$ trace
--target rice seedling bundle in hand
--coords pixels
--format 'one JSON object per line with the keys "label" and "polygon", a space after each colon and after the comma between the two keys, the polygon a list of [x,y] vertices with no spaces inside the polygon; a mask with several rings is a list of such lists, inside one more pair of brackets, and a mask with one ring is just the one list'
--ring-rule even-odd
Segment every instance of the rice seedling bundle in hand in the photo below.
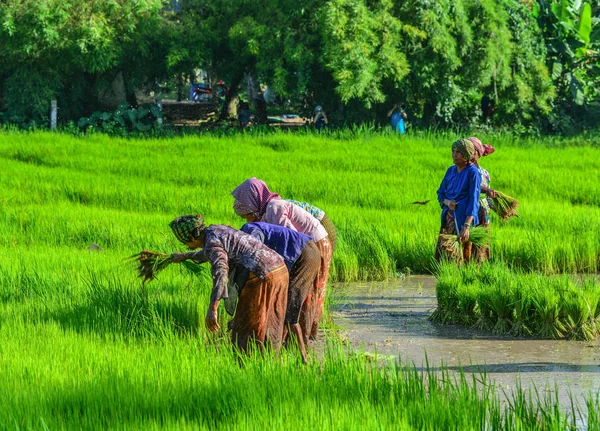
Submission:
{"label": "rice seedling bundle in hand", "polygon": [[145,250],[131,257],[139,262],[138,269],[139,277],[143,278],[143,282],[145,283],[155,278],[158,273],[163,270],[172,263],[171,256],[172,255],[146,250]]}
{"label": "rice seedling bundle in hand", "polygon": [[[449,234],[439,234],[439,246],[445,256],[450,260],[460,263],[463,261],[462,246],[459,235]],[[483,227],[474,227],[469,229],[469,242],[476,246],[487,246],[490,239],[490,235],[487,229]]]}
{"label": "rice seedling bundle in hand", "polygon": [[515,199],[507,195],[500,192],[496,192],[496,197],[491,198],[492,202],[491,209],[493,210],[504,220],[508,219],[513,216],[518,217],[520,216],[515,212],[518,206],[518,201]]}

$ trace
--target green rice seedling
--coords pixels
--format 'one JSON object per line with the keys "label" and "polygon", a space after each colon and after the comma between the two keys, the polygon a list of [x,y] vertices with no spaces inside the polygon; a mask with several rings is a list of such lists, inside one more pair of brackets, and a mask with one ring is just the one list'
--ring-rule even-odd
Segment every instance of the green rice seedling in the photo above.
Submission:
{"label": "green rice seedling", "polygon": [[145,283],[156,278],[156,275],[167,267],[172,263],[171,256],[172,255],[146,250],[145,250],[131,257],[139,262],[137,270],[138,270],[138,276],[143,279],[144,284]]}
{"label": "green rice seedling", "polygon": [[597,302],[595,292],[588,292],[582,288],[573,287],[573,289],[563,293],[562,301],[563,301],[563,308],[565,315],[565,337],[570,339],[583,340],[591,340],[595,338],[596,334],[596,327],[594,323],[594,315]]}
{"label": "green rice seedling", "polygon": [[510,331],[512,335],[521,337],[524,336],[532,336],[533,332],[529,327],[532,315],[532,296],[530,283],[536,281],[532,280],[527,280],[520,279],[515,288],[512,292],[513,312],[512,322]]}
{"label": "green rice seedling", "polygon": [[479,286],[475,283],[471,283],[467,284],[461,284],[456,290],[457,303],[456,307],[457,307],[456,315],[458,323],[468,326],[472,326],[476,322],[477,318],[476,308],[479,291]]}
{"label": "green rice seedling", "polygon": [[514,311],[514,303],[511,285],[509,284],[499,284],[494,286],[488,299],[492,314],[492,319],[496,322],[493,328],[493,332],[500,334],[508,334],[511,330],[513,313]]}
{"label": "green rice seedling", "polygon": [[518,205],[518,201],[515,199],[505,194],[500,192],[496,192],[497,196],[491,199],[492,203],[491,208],[494,211],[499,215],[502,220],[506,220],[512,217],[520,217],[516,212]]}
{"label": "green rice seedling", "polygon": [[564,324],[560,321],[560,317],[562,309],[561,299],[559,294],[553,289],[542,288],[536,290],[532,300],[535,309],[534,314],[534,320],[532,323],[532,330],[535,331],[536,336],[543,338],[557,339],[563,337],[565,330]]}
{"label": "green rice seedling", "polygon": [[457,271],[455,266],[451,264],[442,264],[439,269],[438,281],[436,284],[436,295],[438,305],[430,317],[431,321],[444,324],[445,323],[452,322],[457,320],[456,307],[458,302],[456,292],[461,284],[456,282]]}
{"label": "green rice seedling", "polygon": [[490,289],[480,289],[477,300],[477,315],[478,317],[474,324],[474,327],[483,330],[490,331],[496,326],[497,318],[493,310],[493,291]]}

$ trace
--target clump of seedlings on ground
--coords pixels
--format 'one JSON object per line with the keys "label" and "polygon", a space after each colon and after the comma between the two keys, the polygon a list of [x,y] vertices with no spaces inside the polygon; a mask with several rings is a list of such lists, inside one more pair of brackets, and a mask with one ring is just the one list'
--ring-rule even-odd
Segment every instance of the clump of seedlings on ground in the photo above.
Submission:
{"label": "clump of seedlings on ground", "polygon": [[568,276],[550,277],[540,274],[512,270],[501,264],[467,265],[460,267],[450,264],[442,264],[439,269],[436,291],[438,306],[430,318],[432,321],[448,324],[460,324],[494,332],[498,334],[511,334],[517,336],[530,336],[548,339],[560,339],[591,340],[600,336],[600,283],[592,277],[579,282]]}

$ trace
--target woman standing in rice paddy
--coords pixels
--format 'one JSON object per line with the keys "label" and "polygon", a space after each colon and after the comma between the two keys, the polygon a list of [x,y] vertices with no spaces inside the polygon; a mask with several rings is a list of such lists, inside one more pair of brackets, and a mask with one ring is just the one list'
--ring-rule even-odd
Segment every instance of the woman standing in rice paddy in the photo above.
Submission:
{"label": "woman standing in rice paddy", "polygon": [[229,270],[236,262],[251,272],[240,294],[236,312],[230,326],[232,333],[232,342],[243,351],[247,349],[251,340],[256,340],[261,347],[267,343],[271,344],[276,350],[281,347],[288,296],[288,271],[282,257],[254,237],[245,233],[224,225],[214,225],[206,226],[202,217],[198,215],[180,216],[171,222],[170,226],[177,239],[192,250],[201,249],[200,251],[172,255],[172,262],[181,262],[189,259],[199,263],[210,262],[213,281],[213,288],[206,318],[206,325],[210,331],[216,331],[220,328],[218,322],[218,308],[220,301],[228,296],[227,284]]}
{"label": "woman standing in rice paddy", "polygon": [[[442,208],[440,234],[459,235],[462,246],[462,259],[466,262],[471,261],[471,244],[469,240],[469,228],[473,225],[478,225],[479,200],[481,191],[481,176],[477,166],[473,163],[476,151],[472,142],[466,139],[460,139],[452,144],[452,158],[455,165],[448,169],[437,192],[439,202]],[[436,260],[448,254],[441,240],[438,240],[436,251]]]}
{"label": "woman standing in rice paddy", "polygon": [[309,334],[311,338],[317,337],[318,327],[322,313],[333,250],[328,234],[323,225],[307,211],[287,200],[282,200],[279,195],[270,191],[265,182],[253,177],[240,184],[232,193],[235,199],[233,207],[236,214],[250,222],[260,221],[286,227],[305,234],[313,238],[321,256],[321,263],[316,290],[310,293],[305,302],[300,318],[300,324],[304,334]]}
{"label": "woman standing in rice paddy", "polygon": [[[490,218],[490,204],[488,199],[497,197],[497,193],[490,188],[490,176],[488,171],[479,165],[479,159],[493,153],[495,151],[492,146],[483,144],[477,137],[471,137],[467,139],[472,142],[476,151],[473,162],[480,172],[481,178],[481,188],[482,196],[479,201],[479,209],[478,214],[479,222],[478,226],[485,227],[489,232]],[[489,260],[490,256],[490,248],[488,243],[488,246],[473,246],[472,254],[475,261],[480,262]]]}

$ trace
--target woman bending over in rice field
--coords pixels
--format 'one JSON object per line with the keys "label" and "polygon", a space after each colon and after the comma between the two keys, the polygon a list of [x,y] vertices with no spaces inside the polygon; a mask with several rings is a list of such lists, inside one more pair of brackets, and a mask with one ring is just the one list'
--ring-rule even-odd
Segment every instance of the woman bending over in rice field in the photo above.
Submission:
{"label": "woman bending over in rice field", "polygon": [[[437,192],[439,202],[442,208],[440,234],[459,235],[462,246],[462,259],[466,262],[471,261],[471,245],[469,241],[469,229],[471,225],[478,225],[479,199],[481,191],[481,176],[477,167],[473,162],[476,150],[472,142],[466,139],[460,139],[452,144],[452,158],[455,165],[448,169]],[[439,239],[436,249],[436,260],[447,254],[442,241]]]}
{"label": "woman bending over in rice field", "polygon": [[[244,224],[240,230],[255,237],[283,257],[289,272],[289,278],[288,301],[283,338],[285,343],[288,329],[296,336],[303,361],[306,362],[306,347],[309,334],[304,334],[299,323],[301,310],[309,294],[315,290],[321,263],[320,252],[311,237],[282,226],[267,223],[257,222]],[[304,313],[303,318],[313,319],[314,305]]]}
{"label": "woman bending over in rice field", "polygon": [[282,257],[254,237],[245,233],[224,225],[214,225],[206,226],[202,217],[198,215],[180,216],[171,222],[170,226],[177,239],[191,250],[200,249],[200,251],[172,255],[172,262],[180,262],[189,259],[198,263],[210,262],[213,281],[213,287],[206,319],[206,326],[212,333],[220,328],[218,322],[218,307],[221,299],[228,297],[228,272],[237,264],[241,265],[249,271],[249,276],[240,293],[236,311],[230,326],[232,333],[232,343],[245,352],[254,339],[261,349],[267,343],[277,350],[282,342],[288,295],[288,271]]}
{"label": "woman bending over in rice field", "polygon": [[[233,207],[236,214],[250,222],[258,221],[283,226],[307,235],[313,238],[321,256],[321,263],[316,290],[311,293],[306,300],[301,312],[300,323],[303,333],[309,335],[312,339],[316,338],[322,313],[333,250],[327,231],[319,221],[307,211],[287,200],[282,200],[279,195],[270,191],[265,182],[256,178],[250,178],[237,187],[232,193],[235,199]],[[312,313],[312,317],[306,315]]]}
{"label": "woman bending over in rice field", "polygon": [[[492,190],[490,186],[491,179],[488,171],[479,165],[479,159],[493,153],[495,150],[492,146],[483,144],[478,138],[474,137],[467,138],[473,143],[476,152],[474,158],[474,163],[481,175],[481,191],[482,195],[479,201],[479,207],[478,216],[479,222],[478,226],[485,227],[489,232],[490,218],[490,198],[495,198],[497,195],[496,191]],[[472,251],[473,259],[479,263],[490,259],[490,247],[478,246],[474,245]]]}

